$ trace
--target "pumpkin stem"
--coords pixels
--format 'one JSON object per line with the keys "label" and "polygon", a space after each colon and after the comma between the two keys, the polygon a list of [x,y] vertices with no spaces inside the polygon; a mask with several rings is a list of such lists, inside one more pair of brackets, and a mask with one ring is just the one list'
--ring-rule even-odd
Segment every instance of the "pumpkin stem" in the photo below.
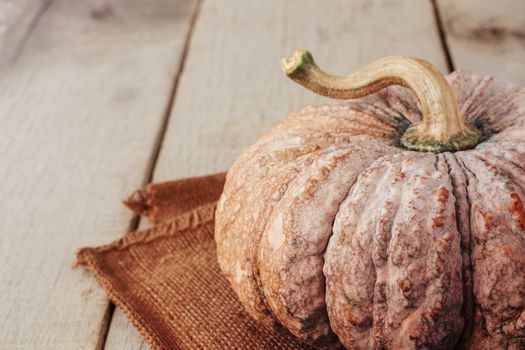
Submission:
{"label": "pumpkin stem", "polygon": [[419,102],[423,121],[412,124],[405,132],[401,139],[401,144],[407,148],[420,151],[440,152],[465,150],[474,147],[480,141],[481,133],[472,125],[467,125],[460,114],[454,93],[441,73],[427,61],[418,58],[399,56],[385,57],[350,75],[344,77],[327,74],[318,67],[309,51],[302,49],[296,51],[290,58],[282,60],[282,68],[287,76],[312,91],[320,95],[338,99],[354,99],[371,94],[391,85],[400,85],[411,89],[415,94]]}

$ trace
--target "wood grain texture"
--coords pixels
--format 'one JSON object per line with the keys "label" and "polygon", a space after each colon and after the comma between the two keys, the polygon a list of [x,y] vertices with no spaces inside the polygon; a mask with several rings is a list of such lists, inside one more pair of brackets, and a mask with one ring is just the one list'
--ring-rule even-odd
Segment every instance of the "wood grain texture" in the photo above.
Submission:
{"label": "wood grain texture", "polygon": [[[310,48],[320,66],[340,74],[350,73],[379,58],[389,55],[415,55],[426,59],[445,72],[446,64],[430,2],[403,0],[371,2],[367,0],[351,1],[337,0],[321,6],[316,0],[297,0],[282,2],[227,0],[221,2],[204,0],[192,37],[189,53],[177,92],[168,127],[154,175],[155,182],[188,176],[194,176],[228,169],[236,157],[265,131],[290,112],[307,104],[330,103],[329,99],[318,97],[293,83],[280,72],[279,60],[300,47]],[[122,312],[115,310],[105,349],[121,349],[125,343],[127,349],[144,349],[144,344],[140,336],[129,324]]]}
{"label": "wood grain texture", "polygon": [[491,75],[499,79],[523,85],[525,84],[525,2],[521,0],[501,0],[496,2],[492,1],[466,0],[459,1],[451,0],[438,0],[437,4],[440,11],[446,37],[450,51],[451,57],[456,68],[460,68],[477,75]]}
{"label": "wood grain texture", "polygon": [[37,23],[49,6],[52,0],[0,0],[0,68],[11,63],[19,52]]}
{"label": "wood grain texture", "polygon": [[118,237],[129,228],[132,216],[118,201],[145,181],[158,132],[163,120],[195,3],[190,1],[154,0],[146,3],[140,0],[116,0],[83,2],[55,0],[35,28],[15,64],[2,74],[0,80],[0,192],[0,211],[3,215],[0,249],[0,336],[2,347],[9,349],[93,349],[100,346],[99,335],[106,317],[108,301],[92,276],[85,271],[71,268],[75,252],[80,247],[106,243]]}

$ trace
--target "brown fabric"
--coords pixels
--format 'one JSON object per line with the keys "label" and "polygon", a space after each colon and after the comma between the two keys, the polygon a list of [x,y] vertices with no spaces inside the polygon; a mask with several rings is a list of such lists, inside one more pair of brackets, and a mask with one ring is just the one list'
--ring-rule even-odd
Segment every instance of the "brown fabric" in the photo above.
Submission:
{"label": "brown fabric", "polygon": [[147,216],[151,223],[159,223],[168,221],[175,216],[191,210],[196,207],[211,202],[217,201],[223,189],[226,173],[220,173],[201,177],[188,178],[180,180],[148,185],[145,189],[140,189],[136,191],[127,199],[123,203],[138,214]]}
{"label": "brown fabric", "polygon": [[148,230],[130,233],[118,241],[102,247],[81,249],[77,256],[77,263],[88,268],[116,306],[121,308],[153,349],[311,349],[283,330],[269,329],[257,324],[244,311],[225,278],[221,275],[216,258],[216,249],[213,237],[215,204],[222,190],[225,174],[218,174],[203,177],[150,185],[144,190],[136,191],[126,202],[134,211],[145,214],[159,224]]}

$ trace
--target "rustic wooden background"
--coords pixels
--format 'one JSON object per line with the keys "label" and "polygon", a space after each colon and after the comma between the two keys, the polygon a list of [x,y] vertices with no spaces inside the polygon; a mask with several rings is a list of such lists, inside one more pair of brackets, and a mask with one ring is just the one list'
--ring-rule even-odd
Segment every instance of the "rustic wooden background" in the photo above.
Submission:
{"label": "rustic wooden background", "polygon": [[225,170],[245,147],[256,141],[257,136],[289,112],[306,104],[328,102],[291,83],[280,73],[279,59],[302,46],[312,50],[320,66],[342,74],[355,70],[380,57],[396,54],[422,56],[446,73],[456,68],[525,85],[525,1],[521,0],[336,0],[322,3],[317,0],[270,1],[266,0],[95,0],[89,1],[55,0],[0,0],[0,211],[1,215],[0,254],[0,349],[144,349],[148,347],[119,310],[115,310],[88,272],[71,268],[76,248],[107,243],[144,224],[123,207],[119,199],[147,183]]}

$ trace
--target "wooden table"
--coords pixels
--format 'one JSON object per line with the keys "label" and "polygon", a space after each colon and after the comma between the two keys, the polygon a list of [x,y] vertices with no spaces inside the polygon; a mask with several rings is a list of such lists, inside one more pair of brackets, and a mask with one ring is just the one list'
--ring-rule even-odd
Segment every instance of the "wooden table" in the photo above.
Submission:
{"label": "wooden table", "polygon": [[317,0],[266,1],[220,0],[104,0],[82,1],[58,0],[0,0],[0,207],[2,230],[0,237],[0,348],[11,349],[142,349],[148,348],[120,310],[115,310],[88,272],[71,267],[77,247],[105,244],[144,224],[121,205],[120,199],[147,183],[225,170],[243,149],[283,116],[305,104],[327,102],[290,82],[280,72],[279,59],[299,47],[307,47],[314,53],[320,65],[340,74],[351,72],[378,58],[392,54],[413,55],[425,58],[445,72],[458,68],[525,85],[525,2],[521,0],[475,1],[439,0],[435,2],[420,0],[335,0],[322,4]]}

